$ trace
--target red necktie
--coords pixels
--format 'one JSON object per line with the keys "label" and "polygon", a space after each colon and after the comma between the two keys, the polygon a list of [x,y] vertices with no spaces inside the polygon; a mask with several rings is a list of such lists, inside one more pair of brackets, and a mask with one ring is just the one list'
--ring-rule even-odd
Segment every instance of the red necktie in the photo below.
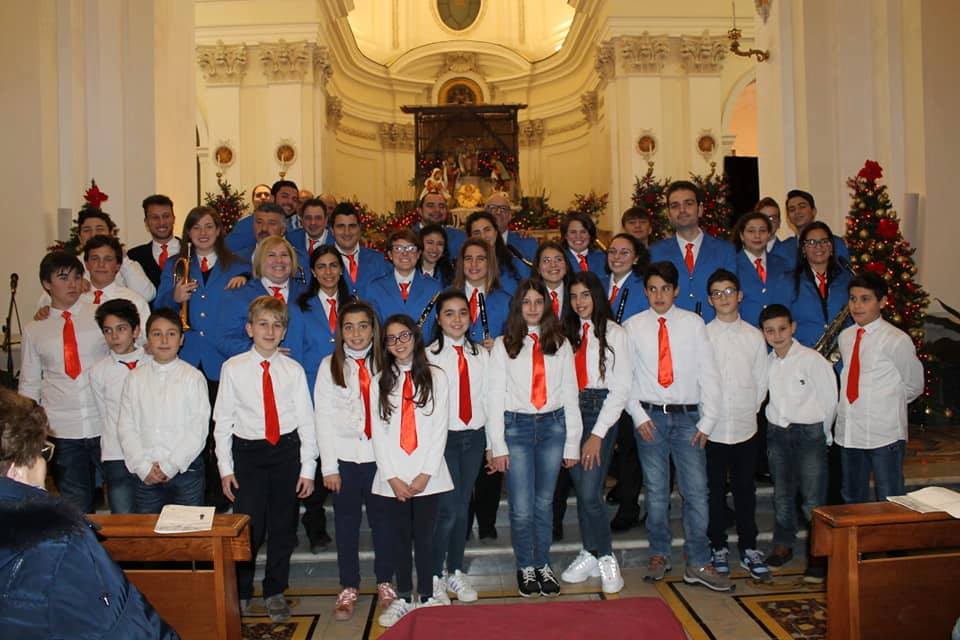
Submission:
{"label": "red necktie", "polygon": [[557,292],[555,290],[550,292],[552,308],[554,314],[558,319],[560,316],[560,304]]}
{"label": "red necktie", "polygon": [[312,255],[314,248],[315,248],[316,240],[312,239],[309,239],[308,254]]}
{"label": "red necktie", "polygon": [[410,282],[402,282],[404,283],[399,283],[401,294],[402,299],[404,302],[408,300],[409,292]]}
{"label": "red necktie", "polygon": [[544,355],[539,343],[539,337],[532,333],[528,336],[533,340],[532,361],[532,380],[530,396],[531,403],[535,408],[540,409],[546,404],[547,396],[545,366]]}
{"label": "red necktie", "polygon": [[349,271],[351,280],[355,284],[357,283],[358,273],[358,266],[357,261],[354,255],[351,254],[347,256],[349,263]]}
{"label": "red necktie", "polygon": [[402,405],[401,418],[400,441],[401,449],[409,455],[417,448],[417,440],[413,382],[411,373],[408,369],[405,374],[402,392]]}
{"label": "red necktie", "polygon": [[586,386],[588,382],[587,363],[587,347],[590,324],[585,322],[582,328],[582,336],[580,345],[575,355],[575,364],[579,390],[582,391]]}
{"label": "red necktie", "polygon": [[282,287],[272,286],[268,288],[273,291],[272,297],[273,297],[283,302],[286,302],[282,294]]}
{"label": "red necktie", "polygon": [[674,379],[668,329],[666,326],[666,318],[658,318],[660,325],[658,335],[658,382],[662,387],[667,388],[672,384]]}
{"label": "red necktie", "polygon": [[765,284],[766,280],[766,272],[762,262],[762,258],[756,258],[755,261],[756,270],[762,282]]}
{"label": "red necktie", "polygon": [[818,288],[821,298],[826,298],[827,294],[827,278],[826,274],[815,273]]}
{"label": "red necktie", "polygon": [[695,264],[693,252],[694,243],[686,243],[686,249],[684,259],[688,272],[688,273],[692,274],[694,270]]}
{"label": "red necktie", "polygon": [[201,258],[200,268],[202,273],[204,273],[208,272],[210,267],[206,256]]}
{"label": "red necktie", "polygon": [[589,266],[585,255],[578,255],[579,264],[582,271],[589,271]]}
{"label": "red necktie", "polygon": [[336,299],[334,298],[328,298],[329,310],[328,320],[329,322],[329,327],[331,334],[336,332],[337,321]]}
{"label": "red necktie", "polygon": [[469,309],[471,324],[475,323],[477,318],[478,312],[478,289],[475,288],[471,294],[469,301]]}
{"label": "red necktie", "polygon": [[161,243],[161,251],[158,257],[158,267],[162,270],[169,256],[168,251],[168,243]]}
{"label": "red necktie", "polygon": [[849,367],[846,394],[849,404],[853,404],[858,399],[859,395],[860,359],[860,349],[861,339],[866,330],[861,327],[857,329],[856,337]]}
{"label": "red necktie", "polygon": [[470,381],[468,364],[463,352],[463,346],[454,346],[458,356],[459,392],[459,417],[464,425],[469,425],[472,418],[472,405],[470,391]]}
{"label": "red necktie", "polygon": [[63,311],[61,314],[64,320],[64,324],[62,333],[63,343],[64,371],[70,378],[75,379],[80,375],[81,367],[77,342],[74,326],[69,311]]}
{"label": "red necktie", "polygon": [[101,304],[101,300],[104,292],[101,290],[96,290],[94,293],[94,299],[93,304],[97,305]]}
{"label": "red necktie", "polygon": [[611,292],[609,299],[609,304],[612,306],[618,295],[620,288],[616,285],[614,285]]}
{"label": "red necktie", "polygon": [[138,360],[134,360],[132,361],[120,361],[121,364],[125,365],[128,370],[133,370],[136,368]]}
{"label": "red necktie", "polygon": [[359,358],[354,360],[358,366],[358,377],[361,394],[364,406],[365,423],[364,424],[364,433],[368,440],[372,437],[371,425],[370,390],[371,379],[369,372],[365,364],[365,358]]}
{"label": "red necktie", "polygon": [[269,371],[270,363],[267,361],[262,361],[261,366],[263,370],[262,379],[262,388],[264,409],[265,425],[265,439],[272,445],[276,445],[279,440],[280,434],[279,420],[272,381]]}

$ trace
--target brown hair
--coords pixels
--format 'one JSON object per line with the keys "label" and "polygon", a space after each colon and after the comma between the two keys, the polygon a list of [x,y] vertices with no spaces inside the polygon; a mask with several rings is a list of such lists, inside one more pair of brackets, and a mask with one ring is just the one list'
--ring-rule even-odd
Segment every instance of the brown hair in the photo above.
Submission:
{"label": "brown hair", "polygon": [[44,409],[33,400],[17,394],[7,389],[0,388],[0,474],[5,475],[12,466],[29,467],[40,457],[48,435],[49,423]]}

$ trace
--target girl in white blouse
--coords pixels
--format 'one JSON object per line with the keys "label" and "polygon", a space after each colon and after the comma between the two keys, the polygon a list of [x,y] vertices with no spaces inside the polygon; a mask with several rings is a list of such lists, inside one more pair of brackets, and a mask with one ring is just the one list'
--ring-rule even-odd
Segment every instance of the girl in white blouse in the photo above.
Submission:
{"label": "girl in white blouse", "polygon": [[569,472],[577,497],[577,512],[583,547],[578,555],[561,576],[565,582],[580,583],[591,577],[600,577],[603,591],[607,593],[619,593],[624,583],[613,550],[603,491],[605,480],[617,434],[616,425],[629,397],[632,375],[629,345],[625,331],[611,319],[611,311],[604,287],[597,275],[588,270],[571,275],[569,296],[573,313],[565,316],[564,330],[573,349],[581,415],[584,425],[581,446],[580,465],[571,468]]}
{"label": "girl in white blouse", "polygon": [[522,596],[557,595],[560,587],[548,563],[552,529],[552,500],[559,468],[575,466],[580,456],[581,420],[573,353],[550,306],[546,287],[540,281],[526,280],[520,284],[512,300],[504,335],[497,339],[491,354],[488,400],[488,446],[491,456],[490,465],[499,471],[508,471],[507,478],[512,543],[517,562],[518,589]]}
{"label": "girl in white blouse", "polygon": [[384,343],[386,347],[383,370],[377,376],[375,389],[374,451],[378,470],[373,482],[373,492],[387,498],[388,521],[393,530],[393,545],[398,597],[378,620],[383,627],[390,627],[414,608],[412,574],[411,542],[415,547],[419,605],[433,606],[440,603],[432,597],[433,556],[432,540],[435,527],[439,494],[454,489],[444,456],[449,418],[448,384],[444,371],[428,363],[424,342],[419,327],[408,315],[394,314],[384,322]]}
{"label": "girl in white blouse", "polygon": [[318,369],[314,392],[315,424],[320,454],[321,475],[324,486],[333,493],[339,574],[342,589],[335,606],[335,620],[347,620],[352,617],[360,587],[359,539],[362,511],[364,504],[372,533],[375,556],[374,567],[378,585],[378,601],[382,609],[388,607],[396,596],[390,582],[393,573],[392,548],[386,516],[386,499],[371,493],[376,466],[371,433],[376,412],[372,397],[373,376],[381,369],[382,352],[379,321],[372,307],[364,302],[352,302],[343,306],[337,320],[334,352],[323,360]]}
{"label": "girl in white blouse", "polygon": [[489,355],[487,350],[469,339],[468,334],[471,324],[469,300],[461,289],[449,289],[440,294],[436,302],[437,320],[434,330],[434,340],[427,351],[427,359],[446,374],[449,392],[449,426],[444,456],[454,487],[453,491],[440,494],[434,540],[433,595],[439,602],[449,603],[449,592],[463,603],[477,600],[477,593],[466,574],[462,572],[471,491],[483,460],[486,441],[485,425],[486,419],[485,403]]}

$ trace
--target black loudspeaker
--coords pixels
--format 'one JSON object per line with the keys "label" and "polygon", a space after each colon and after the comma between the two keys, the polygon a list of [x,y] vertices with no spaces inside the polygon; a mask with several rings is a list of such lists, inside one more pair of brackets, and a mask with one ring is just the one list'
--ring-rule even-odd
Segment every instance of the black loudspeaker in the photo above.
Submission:
{"label": "black loudspeaker", "polygon": [[759,189],[758,158],[754,157],[726,156],[724,160],[724,173],[731,192],[730,204],[733,210],[733,222],[737,221],[740,215],[751,211],[760,198]]}

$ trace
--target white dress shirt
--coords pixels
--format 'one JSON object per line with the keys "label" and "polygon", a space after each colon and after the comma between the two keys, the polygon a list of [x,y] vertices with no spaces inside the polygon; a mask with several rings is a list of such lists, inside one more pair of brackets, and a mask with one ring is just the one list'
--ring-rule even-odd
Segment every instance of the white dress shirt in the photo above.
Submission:
{"label": "white dress shirt", "polygon": [[156,288],[146,275],[142,267],[137,261],[130,259],[124,259],[115,280],[116,284],[131,289],[136,292],[148,302],[152,301],[156,294]]}
{"label": "white dress shirt", "polygon": [[[322,245],[329,243],[328,238],[330,234],[326,228],[318,239],[313,240],[314,248],[315,249]],[[311,239],[309,235],[305,233],[304,236],[304,243],[303,247],[307,254],[308,259],[311,255],[310,248]]]}
{"label": "white dress shirt", "polygon": [[743,252],[747,259],[750,264],[756,269],[756,260],[759,259],[764,270],[764,272],[768,274],[767,265],[767,251],[764,251],[760,256],[756,256],[749,251],[745,248]]}
{"label": "white dress shirt", "polygon": [[225,362],[222,368],[218,393],[213,414],[215,425],[214,434],[220,477],[234,474],[232,450],[232,435],[247,440],[264,440],[266,428],[262,387],[263,371],[261,363],[268,360],[278,416],[280,436],[297,430],[300,438],[300,477],[314,479],[318,454],[313,411],[304,370],[299,363],[277,351],[267,358],[262,357],[253,346],[249,351],[233,356]]}
{"label": "white dress shirt", "polygon": [[18,393],[36,401],[45,409],[51,428],[51,435],[58,438],[77,439],[98,437],[101,432],[101,419],[94,400],[89,381],[89,370],[110,351],[94,318],[94,307],[79,300],[69,310],[77,341],[81,372],[75,380],[65,374],[63,347],[63,329],[65,321],[60,310],[51,308],[49,318],[29,322],[23,331],[21,369]]}
{"label": "white dress shirt", "polygon": [[89,374],[91,387],[99,414],[102,419],[101,450],[101,460],[106,461],[123,460],[124,456],[120,445],[117,429],[119,418],[121,397],[126,379],[131,371],[125,363],[136,362],[136,366],[143,366],[151,357],[140,347],[131,352],[121,355],[111,351],[109,355],[94,365]]}
{"label": "white dress shirt", "polygon": [[[344,367],[344,380],[347,386],[342,388],[334,383],[331,372],[332,355],[324,358],[319,367],[314,390],[314,422],[319,450],[322,476],[340,474],[338,460],[356,463],[375,462],[372,440],[365,435],[365,413],[359,383],[359,366],[353,358],[346,357]],[[371,427],[378,408],[372,403],[373,374],[371,370]]]}
{"label": "white dress shirt", "polygon": [[772,350],[768,355],[769,388],[770,398],[765,414],[771,426],[785,428],[792,424],[810,424],[822,422],[828,446],[832,441],[832,426],[837,407],[837,386],[833,368],[826,359],[814,350],[805,346],[794,340],[785,357],[781,358]]}
{"label": "white dress shirt", "polygon": [[916,354],[915,346],[908,335],[881,317],[864,326],[859,350],[860,372],[858,389],[860,394],[852,406],[847,399],[847,391],[849,368],[858,327],[854,325],[842,331],[838,339],[840,351],[844,365],[841,375],[841,388],[836,433],[837,442],[840,446],[864,449],[873,449],[908,439],[907,405],[919,396],[924,386],[924,369]]}
{"label": "white dress shirt", "polygon": [[[167,254],[169,259],[179,254],[181,246],[180,240],[173,236],[168,240],[166,241],[167,247]],[[159,266],[159,259],[162,252],[162,245],[163,243],[153,239],[151,243],[152,256]]]}
{"label": "white dress shirt", "polygon": [[117,430],[124,460],[128,469],[142,480],[146,479],[154,463],[158,463],[162,472],[169,478],[186,471],[203,450],[207,439],[210,409],[206,380],[200,370],[177,358],[170,362],[162,364],[152,360],[134,369],[126,379],[121,399]]}
{"label": "white dress shirt", "polygon": [[[449,431],[477,430],[486,424],[486,402],[487,380],[489,368],[489,353],[480,345],[469,346],[463,339],[455,341],[445,335],[443,349],[438,353],[434,353],[439,343],[435,342],[427,348],[427,357],[429,362],[443,370],[447,378],[449,393]],[[455,346],[462,347],[469,374],[469,382],[471,417],[469,424],[465,424],[460,417],[460,389],[459,358]]]}
{"label": "white dress shirt", "polygon": [[767,345],[761,331],[738,317],[734,322],[726,322],[717,317],[705,327],[713,349],[721,381],[721,401],[717,426],[710,435],[709,441],[725,444],[736,444],[750,439],[757,431],[756,416],[767,394],[768,372]]}
{"label": "white dress shirt", "polygon": [[515,358],[511,359],[505,349],[502,336],[497,338],[491,353],[490,372],[488,379],[487,436],[488,447],[494,456],[509,455],[505,437],[504,413],[508,411],[526,414],[542,414],[564,409],[566,432],[563,459],[579,459],[583,425],[579,407],[579,393],[572,350],[568,341],[564,340],[559,349],[552,355],[544,355],[547,397],[545,405],[538,410],[531,402],[533,340],[528,336],[524,337],[522,348]]}
{"label": "white dress shirt", "polygon": [[637,426],[649,420],[649,416],[640,403],[644,402],[656,405],[699,405],[700,415],[697,430],[707,435],[712,433],[718,421],[721,401],[721,383],[714,356],[703,321],[697,314],[672,306],[664,315],[669,338],[673,372],[673,383],[665,388],[658,383],[660,315],[651,308],[633,316],[623,323],[632,348],[633,378],[633,392],[627,408]]}
{"label": "white dress shirt", "polygon": [[691,250],[694,258],[694,263],[696,263],[699,253],[699,251],[702,245],[704,236],[702,230],[698,229],[698,236],[692,240],[687,240],[683,238],[678,234],[674,236],[679,245],[681,256],[685,258],[686,252],[686,245],[692,243],[693,245]]}
{"label": "white dress shirt", "polygon": [[272,281],[265,277],[260,279],[262,285],[267,291],[267,295],[274,297],[274,288],[279,288],[280,293],[286,303],[289,299],[289,279],[282,284],[278,285]]}
{"label": "white dress shirt", "polygon": [[151,312],[148,302],[138,293],[132,289],[119,285],[116,280],[100,290],[92,285],[90,290],[81,294],[80,299],[95,307],[94,302],[98,290],[102,292],[99,304],[116,299],[124,299],[130,301],[136,306],[140,320],[141,334],[137,341],[138,345],[143,346],[146,341],[146,324]]}
{"label": "white dress shirt", "polygon": [[[377,467],[371,490],[375,494],[387,497],[396,497],[388,481],[395,477],[409,484],[421,473],[431,476],[421,496],[451,491],[454,486],[444,457],[449,415],[449,393],[445,374],[438,367],[430,366],[433,388],[433,399],[424,406],[415,408],[417,447],[409,454],[400,447],[402,410],[401,399],[405,368],[401,366],[399,375],[390,396],[390,402],[393,408],[389,421],[381,419],[379,409],[379,374],[375,375],[371,385],[371,397],[373,425],[373,443]],[[418,394],[415,387],[414,398]]]}
{"label": "white dress shirt", "polygon": [[[610,427],[616,424],[625,408],[630,396],[633,375],[630,345],[626,332],[621,326],[612,321],[608,321],[606,329],[607,348],[605,355],[605,375],[600,378],[599,361],[600,356],[598,339],[594,336],[594,329],[592,324],[588,331],[586,360],[587,368],[587,380],[586,389],[608,389],[608,394],[603,403],[595,424],[590,433],[604,439]],[[581,318],[581,336],[584,323]]]}

